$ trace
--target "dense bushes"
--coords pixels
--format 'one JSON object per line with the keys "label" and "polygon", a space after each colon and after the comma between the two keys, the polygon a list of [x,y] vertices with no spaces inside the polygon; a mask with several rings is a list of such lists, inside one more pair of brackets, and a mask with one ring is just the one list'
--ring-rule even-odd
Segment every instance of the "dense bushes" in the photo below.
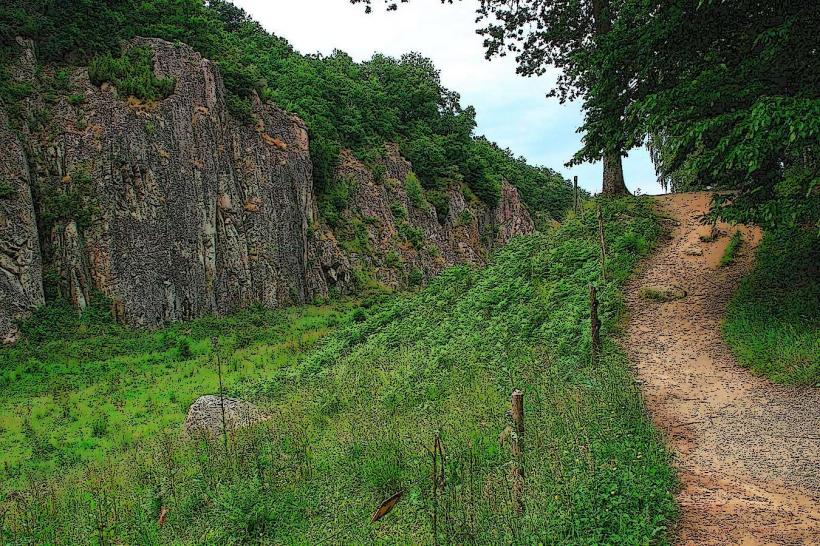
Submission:
{"label": "dense bushes", "polygon": [[[240,119],[250,120],[250,95],[254,93],[300,115],[309,127],[316,190],[320,193],[330,184],[341,147],[353,150],[361,160],[377,158],[385,142],[397,142],[403,155],[411,161],[424,189],[442,192],[452,185],[466,183],[477,196],[490,205],[498,201],[502,177],[521,187],[526,203],[533,208],[546,206],[553,217],[564,211],[558,202],[568,201],[569,189],[554,172],[528,166],[484,140],[474,138],[475,110],[461,107],[459,95],[444,88],[431,61],[415,53],[397,59],[377,54],[365,63],[355,63],[350,56],[337,50],[328,56],[298,54],[284,39],[268,34],[242,10],[223,0],[158,0],[143,2],[136,0],[60,2],[39,3],[28,0],[14,0],[0,9],[0,29],[6,54],[13,45],[13,36],[19,34],[34,38],[40,60],[75,63],[90,62],[89,72],[94,82],[112,81],[121,93],[152,101],[170,93],[174,82],[155,78],[150,68],[150,58],[143,48],[131,48],[120,56],[117,44],[135,36],[157,37],[186,43],[218,62],[227,92],[229,109]],[[0,90],[10,97],[16,92],[6,78],[0,77]],[[544,197],[555,193],[555,204]]]}

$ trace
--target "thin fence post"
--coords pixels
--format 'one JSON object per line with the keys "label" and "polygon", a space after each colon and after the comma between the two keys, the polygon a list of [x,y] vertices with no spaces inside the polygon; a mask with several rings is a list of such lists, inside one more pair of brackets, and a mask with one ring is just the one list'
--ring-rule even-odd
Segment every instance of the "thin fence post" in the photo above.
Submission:
{"label": "thin fence post", "polygon": [[224,399],[224,394],[221,363],[220,359],[218,338],[215,336],[211,338],[212,351],[213,351],[215,355],[217,366],[219,385],[219,393],[222,429],[223,442],[226,454],[228,450],[227,432]]}
{"label": "thin fence post", "polygon": [[577,175],[573,177],[574,197],[574,210],[577,215],[579,212],[579,200],[578,183],[578,179]]}
{"label": "thin fence post", "polygon": [[524,509],[524,504],[523,500],[525,483],[524,460],[524,420],[523,393],[517,389],[513,391],[511,398],[511,412],[514,425],[514,434],[512,435],[511,448],[514,459],[513,470],[513,498],[516,508],[519,513],[523,513]]}
{"label": "thin fence post", "polygon": [[600,204],[598,204],[597,212],[598,228],[599,234],[600,256],[602,276],[603,280],[606,280],[606,265],[607,251],[602,210]]}
{"label": "thin fence post", "polygon": [[596,287],[590,283],[589,286],[590,310],[591,337],[592,343],[592,359],[595,363],[601,351],[601,345],[600,330],[601,322],[598,315],[598,304]]}

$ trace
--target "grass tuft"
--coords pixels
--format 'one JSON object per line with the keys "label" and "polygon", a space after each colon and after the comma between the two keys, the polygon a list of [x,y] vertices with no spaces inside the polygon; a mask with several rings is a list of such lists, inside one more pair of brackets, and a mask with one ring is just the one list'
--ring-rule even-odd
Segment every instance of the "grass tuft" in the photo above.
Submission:
{"label": "grass tuft", "polygon": [[741,231],[736,231],[731,238],[720,260],[719,265],[722,267],[730,266],[735,260],[738,252],[743,242],[743,237]]}

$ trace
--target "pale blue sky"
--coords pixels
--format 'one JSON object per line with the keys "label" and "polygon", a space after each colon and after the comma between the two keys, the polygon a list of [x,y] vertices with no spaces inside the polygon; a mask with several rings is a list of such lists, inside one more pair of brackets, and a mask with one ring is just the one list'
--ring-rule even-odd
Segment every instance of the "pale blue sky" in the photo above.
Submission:
{"label": "pale blue sky", "polygon": [[[539,78],[523,78],[515,74],[515,61],[509,58],[485,60],[481,37],[475,34],[475,10],[478,0],[466,0],[453,5],[441,5],[440,0],[413,0],[398,12],[386,13],[379,8],[367,16],[360,5],[354,6],[345,0],[234,0],[269,31],[285,38],[301,53],[329,53],[334,49],[344,50],[357,60],[367,60],[376,52],[397,56],[410,51],[417,51],[432,59],[440,70],[444,86],[461,93],[463,105],[474,105],[477,111],[477,131],[535,164],[542,164],[560,171],[567,177],[578,175],[580,185],[596,193],[601,188],[601,163],[584,165],[570,169],[563,165],[580,146],[580,135],[575,132],[582,119],[579,103],[561,104],[555,99],[547,99],[545,95],[555,78],[554,72]],[[661,193],[646,149],[632,150],[624,162],[626,184],[632,190],[640,189],[642,193]],[[381,8],[381,0],[376,0],[376,6]]]}

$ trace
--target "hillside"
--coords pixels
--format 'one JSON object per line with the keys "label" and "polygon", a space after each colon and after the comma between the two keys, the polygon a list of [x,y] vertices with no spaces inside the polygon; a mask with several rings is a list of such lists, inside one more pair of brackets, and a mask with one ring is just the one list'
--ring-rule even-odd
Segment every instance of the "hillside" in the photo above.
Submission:
{"label": "hillside", "polygon": [[[18,454],[5,461],[21,491],[5,498],[4,539],[12,542],[89,543],[104,535],[106,543],[465,543],[665,543],[675,515],[674,480],[663,445],[649,421],[623,354],[612,341],[623,307],[619,290],[640,256],[647,254],[661,232],[647,200],[603,203],[606,239],[610,249],[607,282],[601,281],[595,206],[589,206],[554,231],[517,238],[495,254],[486,268],[455,267],[445,272],[418,293],[399,296],[338,316],[338,328],[311,351],[311,326],[327,328],[327,311],[291,314],[301,344],[285,322],[261,316],[263,328],[256,328],[253,314],[228,323],[221,319],[138,336],[88,319],[76,327],[0,352],[7,362],[29,362],[25,370],[15,366],[2,416],[4,453]],[[192,384],[214,389],[216,362],[206,337],[220,330],[221,359],[230,395],[253,401],[272,417],[257,427],[216,442],[191,441],[172,433],[181,426],[180,410],[193,401]],[[510,493],[511,454],[505,414],[513,388],[524,391],[526,426],[525,517],[517,517]],[[590,359],[588,283],[599,287],[605,353],[595,364]],[[443,483],[433,495],[430,453],[438,432],[446,454]],[[399,491],[405,494],[392,513],[374,525],[369,518],[380,502]],[[15,415],[13,407],[22,399],[32,400],[32,419]],[[180,419],[163,430],[145,425],[175,415]],[[180,353],[178,338],[190,338],[190,353]],[[61,396],[58,386],[73,376],[72,387]],[[141,423],[131,434],[123,425],[129,422]],[[77,377],[70,372],[78,364],[86,371]],[[91,349],[72,364],[82,346]]]}

